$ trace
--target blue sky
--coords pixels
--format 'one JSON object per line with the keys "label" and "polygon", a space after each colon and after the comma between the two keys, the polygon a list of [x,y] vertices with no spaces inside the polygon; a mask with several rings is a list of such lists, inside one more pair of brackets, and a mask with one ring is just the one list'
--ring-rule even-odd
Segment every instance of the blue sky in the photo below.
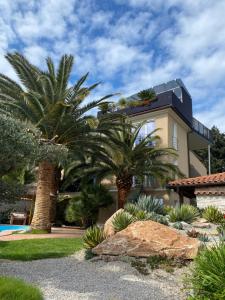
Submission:
{"label": "blue sky", "polygon": [[22,52],[35,64],[43,67],[45,56],[51,56],[56,62],[63,53],[73,54],[75,58],[75,64],[72,82],[86,72],[90,72],[90,83],[101,80],[103,82],[100,88],[92,95],[95,99],[108,93],[119,92],[125,97],[138,91],[175,78],[181,78],[192,95],[194,107],[194,113],[197,118],[209,127],[215,125],[225,132],[225,86],[224,82],[225,76],[225,0],[107,0],[12,0],[0,0],[0,71],[14,78],[16,76],[4,58],[5,52],[17,50]]}

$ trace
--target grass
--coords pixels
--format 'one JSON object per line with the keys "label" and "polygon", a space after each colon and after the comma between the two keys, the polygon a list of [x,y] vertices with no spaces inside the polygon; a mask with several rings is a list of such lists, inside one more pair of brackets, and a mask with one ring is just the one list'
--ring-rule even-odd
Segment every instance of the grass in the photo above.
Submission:
{"label": "grass", "polygon": [[22,300],[26,299],[33,300],[43,300],[43,296],[40,290],[36,287],[32,285],[28,284],[23,281],[19,279],[7,277],[0,277],[0,299],[3,300]]}
{"label": "grass", "polygon": [[18,260],[25,261],[41,259],[52,258],[64,257],[70,255],[79,250],[83,248],[83,244],[82,239],[78,238],[65,238],[55,239],[32,239],[28,240],[8,241],[0,241],[0,259]]}

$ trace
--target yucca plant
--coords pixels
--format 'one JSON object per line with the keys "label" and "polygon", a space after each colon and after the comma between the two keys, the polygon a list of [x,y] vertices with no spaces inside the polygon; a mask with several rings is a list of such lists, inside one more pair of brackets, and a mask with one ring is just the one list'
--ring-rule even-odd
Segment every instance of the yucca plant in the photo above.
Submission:
{"label": "yucca plant", "polygon": [[223,218],[223,216],[222,212],[218,211],[220,210],[214,206],[208,206],[208,207],[204,209],[202,216],[208,221],[213,223],[217,223],[215,224],[222,222]]}
{"label": "yucca plant", "polygon": [[180,206],[182,207],[176,207],[172,209],[169,213],[169,218],[171,222],[175,222],[182,221],[189,223],[191,223],[199,216],[199,212],[197,208],[193,206],[186,204],[182,205]]}
{"label": "yucca plant", "polygon": [[93,227],[88,228],[85,233],[83,237],[83,243],[85,248],[87,249],[91,249],[95,247],[102,242],[106,238],[104,234],[103,229],[97,226],[93,226]]}
{"label": "yucca plant", "polygon": [[187,287],[191,289],[194,295],[193,299],[204,300],[221,300],[225,299],[225,243],[221,243],[216,245],[211,248],[204,248],[196,258],[194,261],[194,264],[189,275],[187,279]]}
{"label": "yucca plant", "polygon": [[163,202],[161,199],[157,199],[150,195],[141,195],[138,199],[136,205],[139,209],[149,212],[154,212],[158,214],[162,214],[164,213]]}
{"label": "yucca plant", "polygon": [[119,212],[114,218],[112,222],[113,227],[116,232],[118,232],[124,229],[129,225],[135,221],[135,217],[128,213],[129,212],[121,211],[123,212]]}

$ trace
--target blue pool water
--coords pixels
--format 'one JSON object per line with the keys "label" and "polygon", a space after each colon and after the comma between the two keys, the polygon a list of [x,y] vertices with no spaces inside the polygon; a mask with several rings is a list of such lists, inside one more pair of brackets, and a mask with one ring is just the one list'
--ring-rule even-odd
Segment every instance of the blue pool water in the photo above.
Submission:
{"label": "blue pool water", "polygon": [[1,231],[12,230],[28,230],[29,228],[29,226],[21,225],[1,225],[0,223],[0,233]]}

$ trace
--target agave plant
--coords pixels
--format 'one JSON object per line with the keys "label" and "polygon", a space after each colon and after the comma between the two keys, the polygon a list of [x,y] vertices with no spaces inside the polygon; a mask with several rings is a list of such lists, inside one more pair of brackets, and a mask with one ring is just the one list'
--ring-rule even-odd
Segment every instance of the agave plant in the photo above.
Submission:
{"label": "agave plant", "polygon": [[169,213],[169,217],[171,222],[176,222],[183,221],[188,223],[192,223],[199,215],[199,212],[197,208],[193,206],[186,204],[182,205],[180,206],[182,207],[176,207],[172,209]]}
{"label": "agave plant", "polygon": [[83,243],[85,248],[87,249],[91,249],[95,247],[99,244],[106,238],[104,234],[103,229],[97,226],[94,226],[87,229],[84,236],[83,237]]}
{"label": "agave plant", "polygon": [[154,196],[145,195],[141,195],[138,199],[136,205],[139,209],[149,212],[154,212],[158,214],[163,214],[164,212],[163,203],[161,199],[157,199],[152,197]]}
{"label": "agave plant", "polygon": [[113,227],[116,232],[118,232],[124,229],[129,225],[135,221],[135,217],[128,213],[128,212],[127,212],[124,211],[117,213],[112,222]]}
{"label": "agave plant", "polygon": [[208,221],[214,223],[219,223],[223,220],[223,216],[222,212],[218,211],[220,210],[214,206],[208,206],[208,207],[204,209],[202,216]]}

